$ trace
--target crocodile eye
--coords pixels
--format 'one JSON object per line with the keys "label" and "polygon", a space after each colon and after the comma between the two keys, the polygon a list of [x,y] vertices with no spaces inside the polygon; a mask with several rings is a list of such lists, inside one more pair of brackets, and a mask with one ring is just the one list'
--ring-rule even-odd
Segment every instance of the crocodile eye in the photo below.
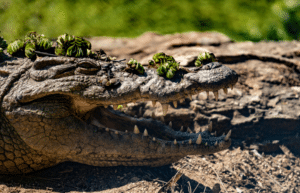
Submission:
{"label": "crocodile eye", "polygon": [[82,63],[78,66],[80,67],[89,69],[92,68],[96,68],[98,67],[91,63]]}
{"label": "crocodile eye", "polygon": [[87,69],[91,69],[93,68],[100,69],[101,66],[99,65],[95,62],[91,60],[85,60],[87,59],[79,61],[78,62],[78,67],[84,68]]}

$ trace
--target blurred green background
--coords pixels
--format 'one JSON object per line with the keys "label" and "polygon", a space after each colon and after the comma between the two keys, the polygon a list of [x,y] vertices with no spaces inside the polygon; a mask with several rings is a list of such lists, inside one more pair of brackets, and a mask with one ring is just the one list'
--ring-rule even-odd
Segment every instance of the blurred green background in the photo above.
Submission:
{"label": "blurred green background", "polygon": [[299,0],[97,0],[6,0],[0,0],[0,34],[9,42],[19,38],[23,38],[28,31],[36,31],[50,38],[54,38],[64,33],[80,36],[100,36],[123,37],[136,37],[147,31],[157,32],[161,34],[170,34],[178,32],[197,31],[217,31],[225,34],[234,40],[238,41],[283,40],[300,40],[300,5]]}

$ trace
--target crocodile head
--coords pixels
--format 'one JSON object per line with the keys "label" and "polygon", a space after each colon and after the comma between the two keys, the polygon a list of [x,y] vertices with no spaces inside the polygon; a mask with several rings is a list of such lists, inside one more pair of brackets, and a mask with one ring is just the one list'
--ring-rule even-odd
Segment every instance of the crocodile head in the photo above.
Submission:
{"label": "crocodile head", "polygon": [[[72,161],[97,166],[159,166],[171,163],[187,155],[198,154],[202,155],[217,152],[227,148],[231,145],[230,133],[219,137],[211,135],[209,131],[194,133],[175,131],[161,122],[150,118],[137,118],[129,116],[116,110],[117,106],[133,102],[144,101],[160,102],[163,108],[163,114],[167,113],[170,101],[177,107],[177,101],[204,91],[212,91],[218,97],[217,91],[223,88],[225,92],[237,82],[238,76],[233,70],[216,62],[210,63],[201,67],[194,67],[178,71],[172,80],[157,75],[156,69],[145,68],[145,73],[140,75],[124,71],[126,64],[122,62],[104,62],[88,58],[42,57],[33,62],[27,59],[21,59],[3,62],[0,66],[1,77],[6,77],[6,83],[1,85],[2,91],[2,108],[12,127],[4,131],[5,127],[1,126],[2,131],[9,133],[0,137],[0,150],[0,173],[24,173],[48,167],[64,161]],[[21,153],[14,153],[14,146],[7,149],[9,142],[5,139],[8,135],[14,143],[23,144],[18,146]],[[13,152],[12,156],[6,156],[7,152]],[[26,146],[26,151],[22,152],[22,148]],[[1,158],[2,153],[5,157]]]}

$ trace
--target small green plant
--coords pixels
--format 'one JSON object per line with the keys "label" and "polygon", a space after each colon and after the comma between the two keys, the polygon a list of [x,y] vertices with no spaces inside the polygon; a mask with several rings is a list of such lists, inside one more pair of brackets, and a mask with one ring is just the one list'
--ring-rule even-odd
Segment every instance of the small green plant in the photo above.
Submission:
{"label": "small green plant", "polygon": [[139,63],[138,64],[137,60],[131,58],[127,64],[127,68],[126,66],[125,71],[131,72],[139,74],[144,74],[145,71],[143,66]]}
{"label": "small green plant", "polygon": [[52,46],[52,41],[45,37],[44,36],[43,34],[39,35],[36,32],[32,31],[34,32],[30,32],[26,35],[24,40],[17,40],[9,44],[7,48],[7,52],[12,55],[13,55],[20,51],[21,52],[25,52],[25,56],[29,58],[33,58],[36,54],[35,51],[44,51],[49,50]]}
{"label": "small green plant", "polygon": [[25,52],[25,56],[28,58],[33,58],[35,55],[35,51],[44,51],[49,50],[52,46],[52,41],[47,38],[45,38],[43,34],[39,35],[35,32],[29,32],[25,37],[25,39],[23,40],[17,40],[9,44],[7,48],[7,52],[12,55],[13,55],[20,51],[21,52]]}
{"label": "small green plant", "polygon": [[4,49],[7,47],[7,44],[3,37],[0,37],[0,58],[2,58],[3,50]]}
{"label": "small green plant", "polygon": [[216,58],[214,54],[212,53],[204,52],[206,53],[203,53],[199,54],[196,61],[195,62],[195,66],[200,67],[203,65],[207,64],[208,63],[216,61]]}
{"label": "small green plant", "polygon": [[179,65],[172,56],[169,56],[164,53],[160,52],[162,53],[157,53],[153,55],[153,60],[150,60],[149,63],[149,67],[152,68],[157,68],[157,71],[158,75],[163,76],[165,76],[170,79],[174,77],[175,73],[179,70]]}
{"label": "small green plant", "polygon": [[81,37],[76,37],[68,34],[64,34],[60,36],[59,36],[57,40],[57,46],[55,49],[55,54],[57,55],[75,57],[82,57],[93,56],[96,54],[95,53],[91,51],[91,43],[83,38]]}

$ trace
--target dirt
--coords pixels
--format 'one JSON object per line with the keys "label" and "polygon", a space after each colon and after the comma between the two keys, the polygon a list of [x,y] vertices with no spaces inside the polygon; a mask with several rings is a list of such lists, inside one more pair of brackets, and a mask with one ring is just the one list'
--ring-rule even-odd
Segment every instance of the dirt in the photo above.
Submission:
{"label": "dirt", "polygon": [[276,192],[296,193],[300,192],[300,104],[300,43],[296,41],[288,42],[261,42],[257,43],[247,42],[234,42],[222,34],[216,33],[200,33],[192,32],[188,33],[163,36],[151,33],[147,33],[135,39],[125,38],[110,38],[98,37],[91,39],[94,48],[102,48],[110,55],[125,59],[136,58],[143,64],[156,52],[163,51],[176,57],[181,57],[181,65],[189,65],[193,63],[198,52],[204,49],[213,52],[221,63],[233,69],[240,75],[238,83],[233,90],[229,90],[227,95],[219,90],[219,100],[215,101],[212,93],[207,97],[205,92],[178,104],[178,108],[174,108],[171,103],[167,116],[162,116],[162,109],[160,104],[152,107],[149,102],[130,104],[124,109],[124,113],[141,117],[150,117],[154,111],[156,118],[167,124],[171,121],[174,129],[178,131],[182,125],[186,131],[188,127],[195,133],[207,128],[208,121],[213,121],[213,130],[219,135],[232,129],[232,146],[227,150],[207,156],[188,156],[171,165],[153,168],[149,167],[95,167],[77,163],[67,162],[31,174],[10,176],[0,174],[0,192],[24,193],[39,192],[103,192],[107,193],[116,192],[215,192]]}

